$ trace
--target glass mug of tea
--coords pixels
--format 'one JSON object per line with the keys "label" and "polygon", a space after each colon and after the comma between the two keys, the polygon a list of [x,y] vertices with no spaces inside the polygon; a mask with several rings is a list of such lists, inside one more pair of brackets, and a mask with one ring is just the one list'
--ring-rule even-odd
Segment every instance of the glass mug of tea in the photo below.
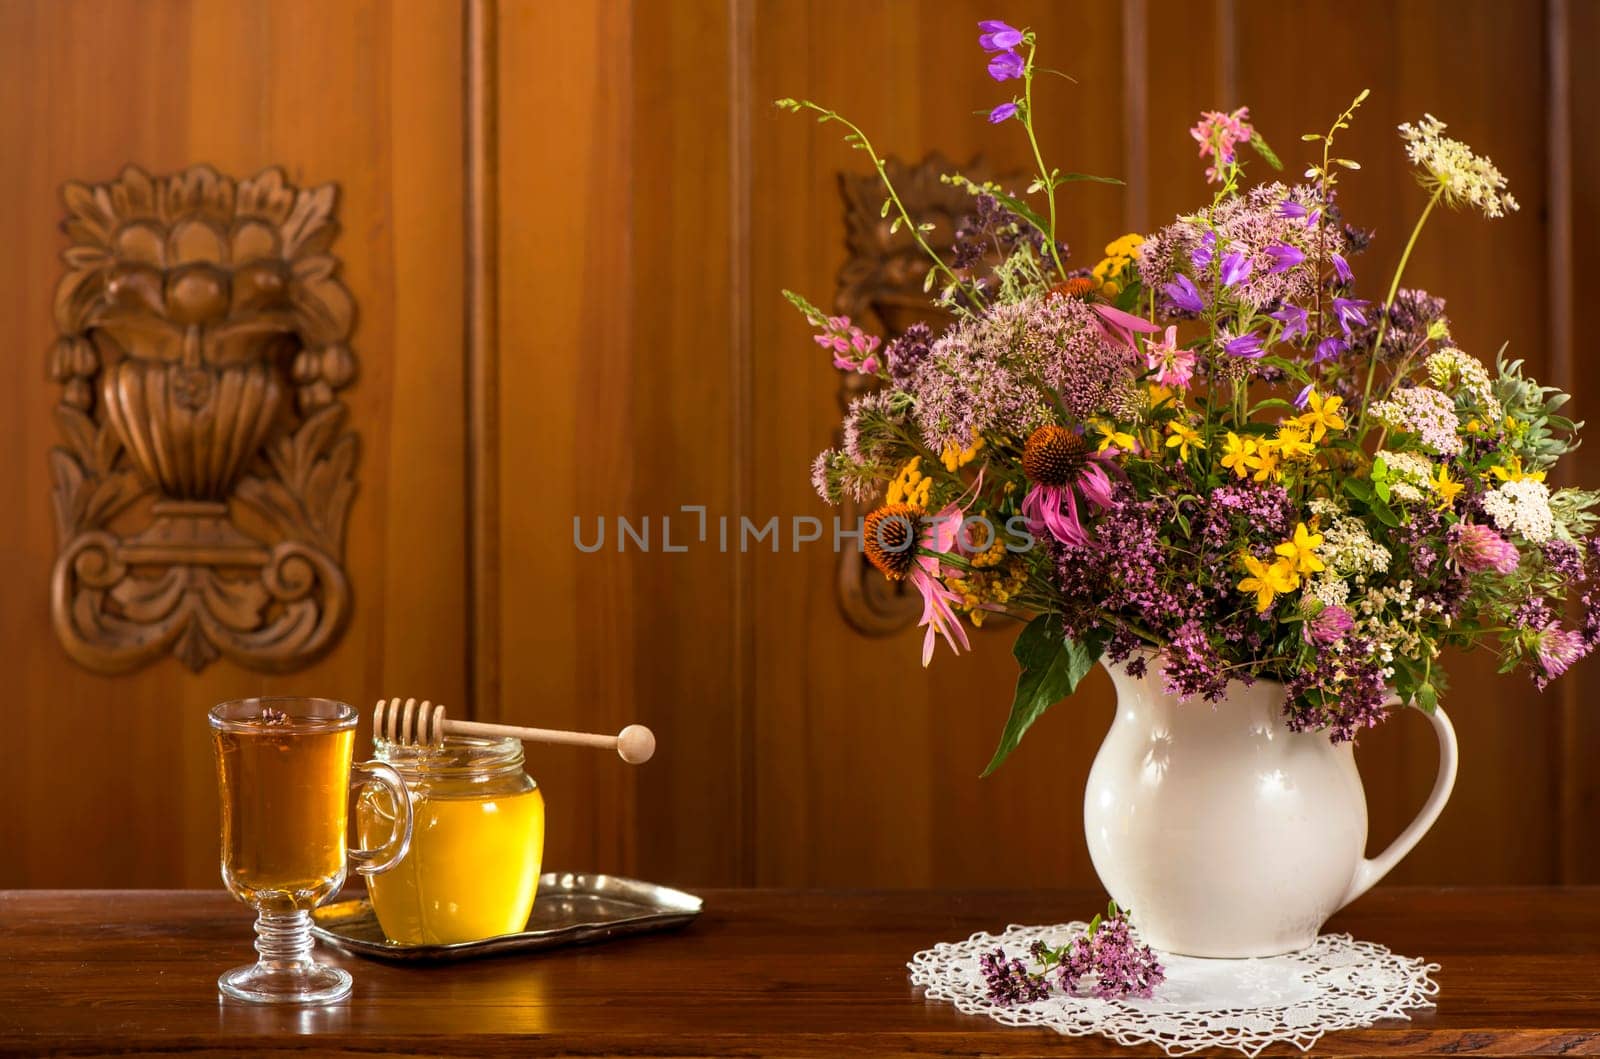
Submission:
{"label": "glass mug of tea", "polygon": [[[313,961],[310,911],[341,889],[349,866],[364,876],[390,871],[407,855],[412,835],[411,803],[402,779],[392,767],[380,762],[351,763],[358,712],[346,703],[314,698],[259,698],[223,702],[209,711],[221,794],[222,879],[233,897],[257,909],[257,962],[230,970],[217,980],[225,996],[254,1003],[329,1003],[346,997],[352,988],[347,971]],[[374,850],[346,849],[352,772],[386,790],[394,823],[387,843]]]}

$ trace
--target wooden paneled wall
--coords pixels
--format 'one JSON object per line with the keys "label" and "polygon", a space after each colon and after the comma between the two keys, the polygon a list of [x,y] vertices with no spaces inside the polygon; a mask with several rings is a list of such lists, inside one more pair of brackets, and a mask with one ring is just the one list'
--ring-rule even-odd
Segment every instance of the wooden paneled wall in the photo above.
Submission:
{"label": "wooden paneled wall", "polygon": [[[1374,91],[1345,142],[1366,167],[1346,182],[1345,208],[1378,239],[1356,267],[1379,294],[1422,200],[1407,177],[1394,125],[1432,110],[1506,171],[1524,210],[1503,221],[1441,215],[1415,254],[1407,282],[1445,294],[1458,340],[1486,358],[1505,340],[1542,377],[1575,390],[1580,415],[1600,398],[1576,316],[1600,271],[1595,138],[1578,134],[1600,103],[1600,76],[1583,58],[1600,33],[1600,3],[1128,0],[1120,5],[1010,0],[589,0],[556,6],[539,0],[8,0],[0,3],[1,168],[1,449],[0,656],[12,681],[0,799],[29,811],[0,813],[0,885],[208,885],[215,876],[215,804],[203,712],[217,698],[272,689],[368,700],[387,689],[463,702],[477,717],[612,730],[635,718],[656,728],[662,751],[639,771],[598,755],[549,748],[529,754],[550,806],[549,866],[622,871],[684,885],[1009,886],[1092,884],[1081,828],[1082,783],[1112,709],[1104,674],[1046,717],[997,777],[978,779],[1007,709],[1014,672],[1005,631],[981,633],[974,656],[919,667],[917,635],[867,639],[841,620],[828,546],[790,547],[790,519],[830,514],[810,492],[806,468],[838,424],[837,379],[777,290],[789,285],[827,302],[845,253],[836,175],[862,166],[832,130],[773,110],[772,98],[803,95],[843,110],[899,158],[984,156],[994,171],[1026,169],[1025,143],[976,114],[1009,94],[986,77],[974,23],[995,16],[1040,31],[1045,61],[1075,77],[1040,86],[1047,152],[1064,168],[1124,176],[1127,188],[1077,185],[1065,198],[1064,230],[1081,265],[1122,232],[1148,229],[1207,195],[1187,129],[1200,109],[1243,105],[1294,169],[1302,131],[1322,130],[1363,86]],[[283,163],[294,180],[341,184],[339,255],[360,313],[354,341],[364,372],[349,396],[363,449],[349,551],[357,614],[341,645],[313,670],[269,680],[219,664],[197,678],[169,662],[127,678],[93,678],[72,667],[48,632],[50,386],[43,378],[62,180],[110,178],[128,160],[157,172],[205,160],[237,175]],[[1591,662],[1546,696],[1475,658],[1451,666],[1464,757],[1455,801],[1395,879],[1470,882],[1600,880],[1593,760],[1600,729],[1587,704],[1600,672]],[[1400,830],[1432,784],[1433,738],[1417,717],[1403,717],[1361,741],[1375,846]],[[783,524],[781,550],[738,550],[739,517]],[[651,551],[616,550],[617,517],[651,521]],[[589,539],[604,515],[607,546],[591,554],[574,547],[575,516]],[[1600,481],[1600,458],[1583,449],[1576,474]],[[720,517],[733,519],[732,549],[718,548]],[[685,506],[706,508],[708,541]]]}
{"label": "wooden paneled wall", "polygon": [[[465,689],[464,395],[460,348],[463,325],[462,18],[449,0],[217,3],[182,0],[0,2],[0,206],[0,512],[0,669],[7,689],[0,719],[6,733],[0,792],[0,886],[206,886],[218,884],[217,798],[206,712],[218,700],[257,694],[311,694],[370,704],[385,688],[429,687],[459,698]],[[220,661],[197,676],[170,660],[121,678],[90,675],[67,658],[50,627],[49,579],[55,551],[47,452],[58,443],[52,412],[59,390],[44,374],[61,248],[59,186],[68,179],[110,181],[129,161],[161,174],[203,161],[238,177],[280,164],[296,184],[337,182],[342,233],[332,247],[358,306],[354,347],[362,372],[346,398],[361,445],[346,567],[356,594],[353,617],[335,651],[308,670],[269,678]]]}

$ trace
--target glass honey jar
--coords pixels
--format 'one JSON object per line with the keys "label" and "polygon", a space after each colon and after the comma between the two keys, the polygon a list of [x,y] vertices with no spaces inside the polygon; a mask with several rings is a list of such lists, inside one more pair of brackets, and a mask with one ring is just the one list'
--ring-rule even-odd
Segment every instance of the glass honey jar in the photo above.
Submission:
{"label": "glass honey jar", "polygon": [[[389,874],[367,877],[369,894],[380,925],[390,941],[408,944],[448,944],[482,939],[524,930],[533,906],[540,875],[544,837],[544,802],[536,783],[525,773],[522,743],[517,740],[448,737],[441,746],[405,745],[375,738],[375,759],[393,767],[404,778],[415,822],[409,855]],[[358,832],[363,845],[386,838],[393,828],[394,806],[387,793],[364,794],[357,807]]]}

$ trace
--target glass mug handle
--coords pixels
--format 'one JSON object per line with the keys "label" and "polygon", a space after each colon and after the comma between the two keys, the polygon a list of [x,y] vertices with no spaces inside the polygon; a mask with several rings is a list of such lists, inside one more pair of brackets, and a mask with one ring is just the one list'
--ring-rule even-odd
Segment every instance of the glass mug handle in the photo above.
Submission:
{"label": "glass mug handle", "polygon": [[412,839],[413,827],[413,810],[406,786],[400,775],[389,765],[375,761],[352,764],[352,774],[364,774],[371,781],[386,789],[397,811],[395,825],[387,842],[377,849],[349,849],[349,859],[354,870],[361,875],[370,876],[385,873],[397,866],[407,854]]}

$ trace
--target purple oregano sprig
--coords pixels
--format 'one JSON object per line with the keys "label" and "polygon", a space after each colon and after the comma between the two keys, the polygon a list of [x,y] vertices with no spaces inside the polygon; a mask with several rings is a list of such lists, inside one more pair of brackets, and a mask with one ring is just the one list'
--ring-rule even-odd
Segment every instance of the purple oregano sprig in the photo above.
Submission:
{"label": "purple oregano sprig", "polygon": [[1055,949],[1036,939],[1028,952],[1040,970],[1030,972],[1021,959],[1009,958],[1002,948],[980,957],[980,969],[985,979],[988,998],[997,1005],[1008,1006],[1045,1000],[1049,995],[1051,977],[1062,993],[1075,996],[1083,988],[1098,999],[1150,998],[1166,976],[1152,949],[1134,940],[1126,911],[1111,901],[1105,916],[1095,915],[1084,934]]}

